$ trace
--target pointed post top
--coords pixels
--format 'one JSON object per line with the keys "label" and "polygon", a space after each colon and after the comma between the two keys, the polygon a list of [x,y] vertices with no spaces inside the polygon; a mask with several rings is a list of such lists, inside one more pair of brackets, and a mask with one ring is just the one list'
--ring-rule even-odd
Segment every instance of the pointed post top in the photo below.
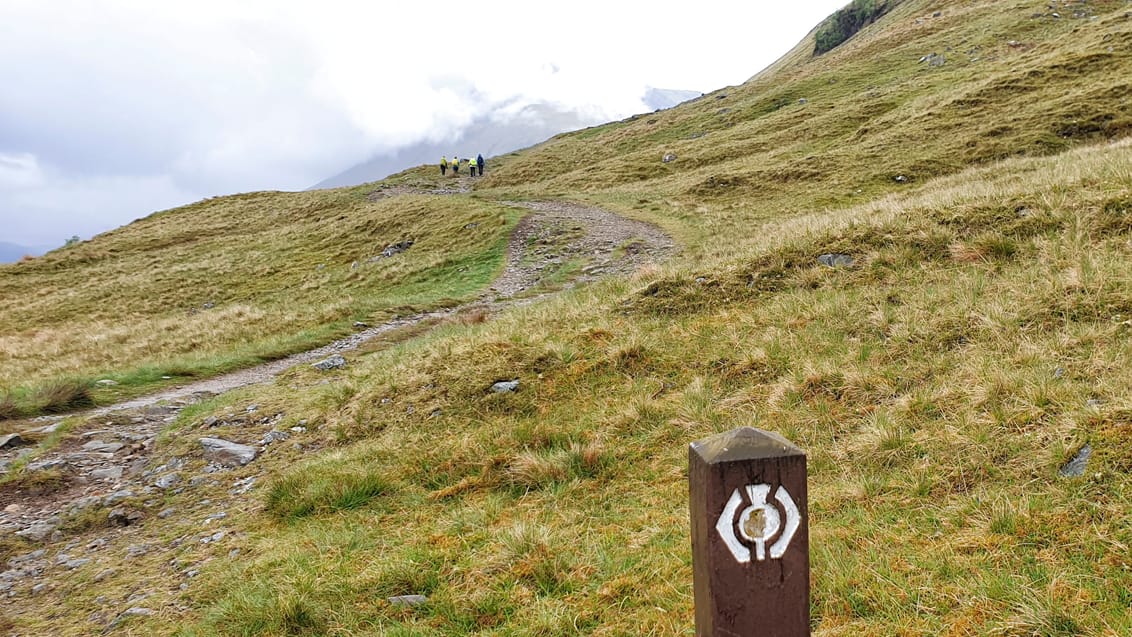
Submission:
{"label": "pointed post top", "polygon": [[749,427],[742,427],[737,429],[719,434],[691,443],[691,449],[707,464],[777,457],[796,456],[805,456],[806,453],[778,434]]}

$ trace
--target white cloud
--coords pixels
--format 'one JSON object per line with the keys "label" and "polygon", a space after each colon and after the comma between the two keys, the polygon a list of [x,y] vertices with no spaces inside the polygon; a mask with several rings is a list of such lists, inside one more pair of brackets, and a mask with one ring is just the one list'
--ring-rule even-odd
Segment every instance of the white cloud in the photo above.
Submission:
{"label": "white cloud", "polygon": [[[713,0],[665,5],[643,0],[580,0],[564,5],[512,0],[440,3],[256,0],[210,0],[155,2],[148,0],[3,0],[0,6],[0,158],[0,226],[6,234],[18,226],[12,216],[57,206],[59,218],[82,220],[97,216],[110,225],[123,216],[111,210],[139,205],[131,214],[147,214],[150,205],[180,194],[190,197],[260,189],[301,189],[375,154],[418,142],[451,140],[477,117],[516,111],[541,100],[615,118],[644,110],[640,100],[646,86],[706,91],[743,81],[787,50],[841,0],[812,0],[781,5]],[[27,188],[42,188],[29,200]],[[139,200],[130,193],[152,193]]]}

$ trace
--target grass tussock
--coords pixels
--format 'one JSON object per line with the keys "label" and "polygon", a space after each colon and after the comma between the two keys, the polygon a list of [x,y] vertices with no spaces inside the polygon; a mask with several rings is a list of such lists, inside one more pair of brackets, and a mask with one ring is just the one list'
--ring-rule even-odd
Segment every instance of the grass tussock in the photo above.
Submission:
{"label": "grass tussock", "polygon": [[344,462],[340,459],[329,458],[297,467],[273,481],[266,494],[266,510],[280,520],[294,520],[305,517],[353,509],[368,505],[375,499],[388,493],[391,489],[390,483],[373,467]]}

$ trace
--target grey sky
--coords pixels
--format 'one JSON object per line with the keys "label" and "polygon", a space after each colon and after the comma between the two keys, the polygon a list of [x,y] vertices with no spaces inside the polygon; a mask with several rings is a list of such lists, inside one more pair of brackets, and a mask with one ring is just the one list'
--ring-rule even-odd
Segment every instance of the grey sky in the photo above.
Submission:
{"label": "grey sky", "polygon": [[647,86],[706,91],[743,81],[784,53],[843,0],[812,0],[788,3],[702,1],[672,5],[634,0],[619,2],[580,0],[564,5],[503,0],[468,3],[228,1],[156,2],[149,0],[2,0],[0,8],[0,240],[28,244],[58,244],[74,233],[86,237],[158,210],[221,194],[263,189],[300,190],[371,156],[419,142],[449,140],[482,113],[544,101],[587,111],[603,121],[645,110],[639,99]]}

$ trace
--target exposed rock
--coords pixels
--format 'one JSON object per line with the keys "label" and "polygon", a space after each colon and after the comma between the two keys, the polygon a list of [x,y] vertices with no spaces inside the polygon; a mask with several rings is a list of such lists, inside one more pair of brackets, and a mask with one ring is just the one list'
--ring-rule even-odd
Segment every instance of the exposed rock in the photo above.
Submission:
{"label": "exposed rock", "polygon": [[83,566],[84,566],[92,561],[88,558],[80,558],[68,560],[62,565],[69,570],[74,570]]}
{"label": "exposed rock", "polygon": [[1088,462],[1093,450],[1089,444],[1085,444],[1071,460],[1061,467],[1059,474],[1063,477],[1079,477],[1083,475],[1087,468]]}
{"label": "exposed rock", "polygon": [[263,445],[268,445],[275,442],[287,440],[290,435],[285,432],[273,430],[269,432],[261,439],[260,444]]}
{"label": "exposed rock", "polygon": [[119,526],[129,526],[140,521],[143,517],[141,512],[121,507],[116,507],[109,512],[108,519],[111,524]]}
{"label": "exposed rock", "polygon": [[518,389],[520,382],[517,378],[513,380],[496,382],[491,386],[491,390],[496,393],[507,393],[516,391]]}
{"label": "exposed rock", "polygon": [[107,387],[116,386],[120,383],[111,379],[102,379],[95,382],[95,385],[103,387]]}
{"label": "exposed rock", "polygon": [[384,258],[388,258],[408,250],[414,243],[414,239],[410,239],[392,244],[383,249],[382,254],[370,260],[372,261]]}
{"label": "exposed rock", "polygon": [[238,480],[233,484],[233,488],[229,492],[235,495],[240,495],[248,492],[254,485],[256,481],[256,476],[250,476],[246,478]]}
{"label": "exposed rock", "polygon": [[893,179],[898,183],[907,183],[909,180],[908,176],[902,175],[898,175]]}
{"label": "exposed rock", "polygon": [[808,100],[805,98],[801,98],[797,101],[800,105],[804,105],[808,103]]}
{"label": "exposed rock", "polygon": [[53,433],[57,431],[62,425],[62,423],[53,423],[45,426],[29,430],[28,433],[48,435]]}
{"label": "exposed rock", "polygon": [[134,492],[130,490],[120,490],[103,497],[102,504],[105,506],[112,506],[124,500],[135,496]]}
{"label": "exposed rock", "polygon": [[173,515],[177,510],[173,507],[169,507],[165,509],[158,513],[158,517],[161,519],[165,519]]}
{"label": "exposed rock", "polygon": [[153,485],[160,489],[167,489],[180,482],[180,475],[177,473],[170,473],[161,476],[154,481]]}
{"label": "exposed rock", "polygon": [[677,159],[677,155],[673,153],[667,153],[663,156],[662,161],[664,163],[669,163]]}
{"label": "exposed rock", "polygon": [[90,473],[90,477],[97,480],[116,481],[122,478],[124,469],[120,466],[111,466],[94,470]]}
{"label": "exposed rock", "polygon": [[0,449],[7,449],[25,445],[30,443],[16,433],[13,433],[0,436]]}
{"label": "exposed rock", "polygon": [[57,470],[67,469],[68,463],[65,459],[59,458],[53,458],[47,460],[39,461],[27,464],[27,468],[32,471]]}
{"label": "exposed rock", "polygon": [[346,366],[347,362],[345,358],[339,354],[335,354],[321,361],[312,364],[312,367],[325,371],[342,368]]}
{"label": "exposed rock", "polygon": [[35,542],[42,542],[55,532],[57,527],[53,524],[43,520],[35,522],[21,530],[16,532],[16,535]]}
{"label": "exposed rock", "polygon": [[370,326],[366,323],[359,321],[357,321],[353,323],[353,327],[356,329],[364,329],[369,327]]}
{"label": "exposed rock", "polygon": [[135,544],[127,547],[126,554],[128,558],[134,558],[142,556],[148,553],[151,548],[147,545],[141,545]]}
{"label": "exposed rock", "polygon": [[100,582],[111,577],[117,574],[117,570],[113,568],[109,568],[99,572],[99,573],[94,576],[93,581],[96,582]]}
{"label": "exposed rock", "polygon": [[829,267],[846,267],[851,266],[855,263],[855,259],[851,255],[838,253],[831,253],[821,255],[817,258],[818,262]]}
{"label": "exposed rock", "polygon": [[425,604],[428,600],[427,596],[416,594],[409,595],[393,596],[386,599],[394,606],[400,606],[415,607]]}
{"label": "exposed rock", "polygon": [[258,453],[256,448],[217,438],[201,438],[199,441],[204,450],[206,458],[227,466],[245,465],[255,459]]}
{"label": "exposed rock", "polygon": [[125,447],[124,443],[114,442],[108,442],[97,440],[92,440],[81,446],[84,451],[99,453],[115,453]]}

